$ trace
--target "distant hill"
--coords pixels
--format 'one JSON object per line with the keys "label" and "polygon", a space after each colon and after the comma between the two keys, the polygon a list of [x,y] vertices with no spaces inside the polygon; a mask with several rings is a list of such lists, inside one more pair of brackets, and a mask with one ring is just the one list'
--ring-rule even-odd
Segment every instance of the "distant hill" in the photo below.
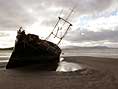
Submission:
{"label": "distant hill", "polygon": [[0,50],[13,50],[14,47],[10,47],[8,48],[0,48]]}
{"label": "distant hill", "polygon": [[90,48],[109,48],[111,47],[103,46],[94,46],[92,47]]}
{"label": "distant hill", "polygon": [[74,46],[68,46],[62,49],[75,49],[88,48],[92,48],[90,49],[95,48],[101,48],[99,49],[104,48],[109,48],[111,47],[103,46],[98,46],[86,47]]}

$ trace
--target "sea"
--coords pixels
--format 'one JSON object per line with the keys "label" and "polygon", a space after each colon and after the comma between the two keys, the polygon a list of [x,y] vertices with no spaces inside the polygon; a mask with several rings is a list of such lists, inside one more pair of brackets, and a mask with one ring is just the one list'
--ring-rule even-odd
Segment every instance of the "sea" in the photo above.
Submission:
{"label": "sea", "polygon": [[62,54],[62,56],[86,56],[99,57],[112,58],[116,58],[117,60],[118,56],[118,48],[114,48],[100,47],[81,47],[77,48],[69,48],[63,49]]}
{"label": "sea", "polygon": [[[62,52],[61,57],[70,56],[85,56],[100,57],[111,58],[118,59],[118,48],[88,48],[90,47],[86,48],[82,47],[83,48],[72,48],[62,49]],[[0,50],[0,67],[4,67],[7,63],[8,62],[13,50]]]}

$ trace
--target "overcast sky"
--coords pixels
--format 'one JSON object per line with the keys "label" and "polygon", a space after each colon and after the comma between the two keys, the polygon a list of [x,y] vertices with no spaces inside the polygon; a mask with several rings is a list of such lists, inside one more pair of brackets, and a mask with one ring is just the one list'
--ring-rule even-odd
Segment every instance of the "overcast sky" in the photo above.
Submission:
{"label": "overcast sky", "polygon": [[75,7],[74,11],[69,19],[69,20],[73,25],[73,26],[64,39],[62,45],[66,45],[85,46],[101,46],[118,47],[118,0],[0,0],[0,47],[2,47],[13,46],[16,34],[16,32],[19,27],[19,26],[23,26],[26,30],[33,33],[39,33],[37,34],[41,36],[44,35],[46,36],[46,32],[48,33],[53,27],[56,21],[58,16],[66,17],[70,10],[74,7]]}

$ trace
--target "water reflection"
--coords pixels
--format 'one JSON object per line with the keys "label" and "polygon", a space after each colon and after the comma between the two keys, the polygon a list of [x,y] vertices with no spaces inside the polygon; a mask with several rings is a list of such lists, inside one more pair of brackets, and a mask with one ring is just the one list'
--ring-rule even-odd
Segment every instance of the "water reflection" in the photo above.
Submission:
{"label": "water reflection", "polygon": [[56,71],[61,72],[67,72],[76,71],[80,69],[82,69],[82,68],[79,64],[71,62],[64,61],[64,58],[60,58],[60,62],[58,67]]}

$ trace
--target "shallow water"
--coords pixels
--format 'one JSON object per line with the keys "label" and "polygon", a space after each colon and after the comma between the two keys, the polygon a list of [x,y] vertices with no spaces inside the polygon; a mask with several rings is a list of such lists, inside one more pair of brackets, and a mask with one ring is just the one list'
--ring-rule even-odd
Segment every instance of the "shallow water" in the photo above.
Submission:
{"label": "shallow water", "polygon": [[88,56],[99,57],[112,58],[118,58],[118,48],[78,48],[76,49],[64,49],[63,52],[62,56]]}
{"label": "shallow water", "polygon": [[59,72],[70,72],[73,71],[71,72],[76,71],[82,69],[82,68],[79,64],[71,62],[61,61],[63,62],[60,62],[58,67],[56,71]]}

